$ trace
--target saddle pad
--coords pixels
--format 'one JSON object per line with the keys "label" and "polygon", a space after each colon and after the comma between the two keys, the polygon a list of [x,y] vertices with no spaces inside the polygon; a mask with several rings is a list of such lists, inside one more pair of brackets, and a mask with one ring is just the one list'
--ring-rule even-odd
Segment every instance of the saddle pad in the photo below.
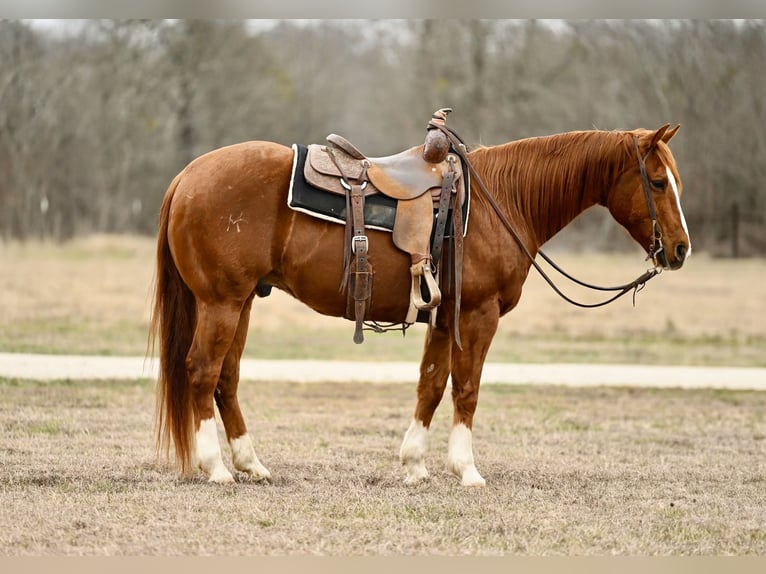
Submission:
{"label": "saddle pad", "polygon": [[[293,209],[318,218],[338,223],[346,223],[346,201],[345,196],[325,191],[310,185],[306,180],[304,174],[304,168],[308,152],[308,147],[298,144],[293,144],[294,157],[292,173],[288,198],[288,206]],[[381,194],[375,194],[365,198],[364,213],[365,226],[369,228],[392,232],[394,224],[397,200]]]}
{"label": "saddle pad", "polygon": [[[311,216],[341,224],[346,222],[346,200],[344,196],[318,189],[307,182],[304,175],[304,169],[308,151],[306,146],[299,144],[293,144],[294,157],[288,197],[288,205],[291,209],[302,212]],[[364,213],[365,227],[389,232],[393,230],[396,211],[397,200],[381,194],[374,194],[365,198]],[[464,236],[467,232],[470,203],[469,179],[465,178],[466,198],[463,206]],[[452,236],[452,219],[450,215],[447,222],[445,237]]]}

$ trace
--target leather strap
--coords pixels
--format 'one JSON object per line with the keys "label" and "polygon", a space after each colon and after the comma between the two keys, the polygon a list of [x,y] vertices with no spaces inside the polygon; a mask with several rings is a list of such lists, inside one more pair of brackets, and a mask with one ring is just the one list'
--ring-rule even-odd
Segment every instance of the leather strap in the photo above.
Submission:
{"label": "leather strap", "polygon": [[451,170],[444,175],[437,215],[437,223],[435,228],[431,251],[434,265],[439,265],[440,263],[444,240],[444,234],[448,217],[448,213],[451,202],[453,185],[455,172]]}
{"label": "leather strap", "polygon": [[[455,176],[454,166],[450,171],[444,175],[435,231],[431,250],[434,264],[442,267],[446,266],[453,271],[442,275],[448,286],[453,276],[454,278],[453,300],[454,304],[454,336],[456,344],[462,351],[462,346],[459,331],[459,318],[462,282],[463,232],[462,212],[453,192]],[[450,207],[452,208],[453,230],[453,241],[455,249],[451,249],[452,261],[442,261],[442,251],[444,244],[444,235]],[[433,326],[433,317],[429,324]]]}
{"label": "leather strap", "polygon": [[463,253],[464,244],[462,211],[456,203],[453,209],[453,241],[454,245],[453,256],[453,271],[454,281],[453,300],[454,304],[453,308],[454,318],[454,341],[462,352],[462,345],[460,336],[459,325],[462,285]]}
{"label": "leather strap", "polygon": [[[357,181],[350,181],[331,149],[326,148],[326,152],[341,173],[343,185],[346,189],[346,219],[344,253],[344,268],[340,291],[348,287],[347,303],[347,315],[349,307],[353,307],[353,318],[355,322],[354,342],[360,344],[364,341],[363,332],[363,325],[371,292],[372,273],[370,271],[368,261],[368,239],[365,233],[364,212],[364,189],[367,184],[367,166],[365,165]],[[351,271],[353,258],[355,271]]]}
{"label": "leather strap", "polygon": [[649,151],[645,157],[641,155],[638,143],[638,136],[634,136],[634,148],[639,161],[639,167],[642,180],[642,184],[650,218],[652,225],[653,241],[649,248],[649,256],[657,266],[657,259],[663,250],[662,233],[659,223],[654,202],[652,196],[645,164]]}
{"label": "leather strap", "polygon": [[371,274],[369,270],[367,254],[368,250],[368,239],[365,233],[364,216],[364,195],[361,184],[353,184],[348,194],[350,198],[353,233],[351,240],[351,250],[356,263],[352,281],[353,293],[355,328],[353,340],[358,344],[363,343],[363,323],[367,308],[367,304],[371,294]]}

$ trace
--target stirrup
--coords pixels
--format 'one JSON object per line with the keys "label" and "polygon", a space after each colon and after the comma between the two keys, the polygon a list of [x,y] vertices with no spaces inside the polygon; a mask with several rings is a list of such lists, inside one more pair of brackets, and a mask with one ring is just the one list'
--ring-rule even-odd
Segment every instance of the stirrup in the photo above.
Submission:
{"label": "stirrup", "polygon": [[[417,317],[418,311],[430,311],[438,306],[441,301],[441,293],[437,283],[431,271],[430,262],[429,258],[413,264],[410,269],[412,280],[410,298],[410,306],[406,317],[405,322],[410,323],[414,323]],[[431,298],[428,301],[424,300],[421,289],[421,281],[425,281],[426,286]]]}

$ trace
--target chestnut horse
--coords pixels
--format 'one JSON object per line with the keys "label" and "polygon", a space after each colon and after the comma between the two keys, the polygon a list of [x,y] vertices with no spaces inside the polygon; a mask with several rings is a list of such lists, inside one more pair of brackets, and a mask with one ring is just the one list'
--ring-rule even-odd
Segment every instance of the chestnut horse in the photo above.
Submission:
{"label": "chestnut horse", "polygon": [[[234,478],[223,462],[213,410],[216,403],[231,450],[233,467],[255,479],[270,479],[270,473],[257,458],[238,403],[239,363],[245,345],[253,297],[268,295],[272,286],[284,290],[321,314],[343,317],[346,307],[346,294],[339,291],[343,273],[344,227],[289,209],[287,200],[294,150],[272,142],[252,141],[218,149],[193,160],[170,184],[161,207],[157,253],[156,289],[150,342],[159,339],[160,357],[156,420],[158,451],[168,454],[172,442],[181,473],[198,467],[214,482],[231,482]],[[661,241],[662,255],[654,254],[655,265],[678,270],[690,252],[690,242],[679,200],[683,188],[668,142],[679,128],[653,130],[571,132],[477,148],[468,154],[476,178],[482,179],[493,198],[531,254],[588,207],[601,204],[651,256],[655,240]],[[446,292],[422,355],[414,416],[401,446],[400,459],[406,471],[405,483],[415,483],[429,476],[424,463],[429,427],[450,376],[454,415],[448,446],[447,467],[466,485],[484,485],[473,459],[472,429],[483,365],[500,318],[517,305],[531,264],[514,238],[504,229],[484,192],[474,191],[470,212],[470,223],[464,244],[462,298],[458,326],[463,345],[455,344],[452,295]],[[395,248],[388,233],[369,229],[369,262],[375,273],[369,320],[401,323],[408,311],[410,285],[409,256]],[[655,235],[647,203],[651,197],[662,237]]]}

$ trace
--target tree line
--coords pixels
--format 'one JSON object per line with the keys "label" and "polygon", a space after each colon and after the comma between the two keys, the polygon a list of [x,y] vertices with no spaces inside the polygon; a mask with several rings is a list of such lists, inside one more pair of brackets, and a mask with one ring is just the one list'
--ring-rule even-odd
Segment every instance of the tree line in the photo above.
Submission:
{"label": "tree line", "polygon": [[[330,132],[342,133],[370,156],[391,153],[422,142],[431,112],[443,106],[455,109],[449,121],[469,143],[492,145],[523,137],[582,129],[628,129],[682,123],[682,128],[672,145],[686,189],[683,204],[695,247],[723,255],[766,255],[766,52],[766,24],[762,21],[502,21],[466,20],[269,22],[199,20],[179,21],[129,21],[95,20],[50,30],[29,21],[0,21],[0,235],[3,239],[50,238],[58,240],[95,232],[154,234],[160,202],[170,180],[191,159],[211,149],[244,140],[265,139],[286,144],[320,142]],[[575,223],[575,228],[596,248],[612,245],[615,231],[595,215]]]}

